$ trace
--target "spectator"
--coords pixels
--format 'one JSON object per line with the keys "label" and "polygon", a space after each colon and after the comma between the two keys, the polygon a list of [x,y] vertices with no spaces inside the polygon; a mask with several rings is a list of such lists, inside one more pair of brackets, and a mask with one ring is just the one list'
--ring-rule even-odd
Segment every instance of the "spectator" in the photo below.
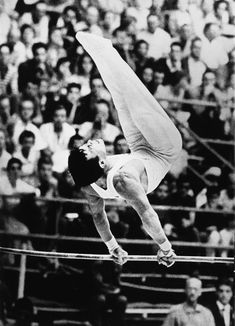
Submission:
{"label": "spectator", "polygon": [[[234,238],[235,226],[235,222],[233,217],[230,217],[226,216],[227,221],[226,222],[225,228],[224,228],[219,232],[220,238],[218,245],[225,246],[232,246],[234,247],[235,240]],[[233,253],[228,251],[228,250],[225,250],[221,251],[221,256],[224,257],[231,256],[230,253],[232,254]]]}
{"label": "spectator", "polygon": [[120,135],[118,135],[115,139],[113,143],[114,150],[114,154],[126,154],[130,152],[130,151],[129,147],[125,138],[121,133]]}
{"label": "spectator", "polygon": [[17,94],[18,90],[17,85],[17,71],[15,67],[11,64],[11,50],[9,45],[7,44],[1,44],[0,47],[0,95],[5,94]]}
{"label": "spectator", "polygon": [[235,173],[230,172],[227,178],[226,188],[222,189],[220,193],[220,196],[219,201],[224,210],[234,210],[235,208]]}
{"label": "spectator", "polygon": [[52,69],[48,64],[46,61],[47,57],[47,45],[43,43],[39,42],[40,43],[34,43],[32,47],[33,57],[33,59],[30,59],[24,62],[19,65],[18,74],[18,87],[20,92],[24,91],[26,86],[28,82],[31,82],[35,84],[43,77],[48,77],[48,78],[52,77],[53,73]]}
{"label": "spectator", "polygon": [[36,169],[38,160],[40,156],[40,155],[39,151],[35,150],[35,136],[33,132],[26,130],[25,130],[20,134],[19,139],[20,148],[19,150],[15,152],[13,156],[19,159],[22,163],[22,173],[21,175],[23,180],[27,181],[29,183],[33,185],[36,174]]}
{"label": "spectator", "polygon": [[215,322],[215,326],[230,326],[234,325],[234,310],[232,304],[231,306],[231,301],[233,294],[233,284],[231,280],[223,278],[225,279],[220,279],[217,284],[216,290],[217,298],[216,302],[212,303],[209,307],[213,315]]}
{"label": "spectator", "polygon": [[32,47],[35,42],[35,32],[33,26],[27,24],[23,24],[20,29],[21,33],[21,42],[20,59],[19,58],[20,63],[22,63],[28,60],[33,59],[33,54]]}
{"label": "spectator", "polygon": [[135,67],[132,50],[132,39],[125,26],[123,25],[119,26],[121,27],[116,28],[113,32],[113,36],[112,41],[114,46],[122,58],[134,69],[135,69]]}
{"label": "spectator", "polygon": [[62,31],[60,28],[54,27],[50,29],[49,38],[47,53],[48,61],[49,62],[51,67],[55,68],[59,59],[63,57],[66,57],[66,51],[64,48],[64,41],[62,35]]}
{"label": "spectator", "polygon": [[35,136],[35,149],[37,150],[41,150],[45,148],[46,144],[41,135],[39,130],[32,122],[33,117],[35,112],[35,105],[32,99],[28,98],[23,98],[20,103],[19,112],[19,117],[18,117],[13,125],[12,138],[13,141],[17,151],[19,147],[19,137],[21,133],[25,130],[32,131]]}
{"label": "spectator", "polygon": [[57,77],[60,83],[60,87],[61,89],[60,91],[63,95],[66,94],[66,89],[69,83],[78,83],[78,77],[72,73],[71,66],[71,62],[69,58],[67,57],[62,57],[64,58],[60,58],[57,63],[56,68]]}
{"label": "spectator", "polygon": [[181,45],[177,42],[175,42],[171,44],[169,58],[160,58],[160,59],[156,61],[155,68],[157,70],[164,72],[164,84],[167,85],[172,84],[172,79],[173,79],[176,72],[182,72],[182,61],[181,63],[182,56],[182,52]]}
{"label": "spectator", "polygon": [[191,42],[190,50],[190,54],[183,59],[182,62],[183,69],[187,75],[188,77],[189,86],[193,88],[195,87],[199,87],[202,83],[202,78],[205,72],[207,67],[201,59],[201,52],[202,42],[200,38],[196,37]]}
{"label": "spectator", "polygon": [[181,44],[182,52],[182,56],[183,58],[187,57],[190,53],[191,43],[194,36],[193,29],[192,31],[192,26],[189,24],[186,24],[182,25],[179,31],[179,37],[174,39],[173,38],[173,42],[178,42]]}
{"label": "spectator", "polygon": [[11,26],[11,20],[9,16],[6,11],[5,5],[5,1],[4,0],[0,0],[0,45],[6,42],[7,42],[7,36],[10,30]]}
{"label": "spectator", "polygon": [[145,66],[142,71],[141,75],[139,76],[141,80],[148,90],[152,93],[153,93],[153,74],[154,72],[152,67],[150,66]]}
{"label": "spectator", "polygon": [[102,30],[99,25],[99,10],[94,6],[89,6],[86,11],[86,14],[85,21],[81,23],[85,24],[83,26],[79,26],[79,30],[85,30],[90,32],[91,33],[96,34],[102,36]]}
{"label": "spectator", "polygon": [[88,54],[84,53],[80,58],[78,62],[78,68],[77,72],[78,76],[78,81],[81,86],[81,96],[83,97],[89,94],[91,89],[90,88],[90,79],[94,71],[94,66],[93,62],[91,58]]}
{"label": "spectator", "polygon": [[8,162],[11,157],[11,155],[6,151],[5,146],[5,131],[2,129],[0,129],[0,176],[4,174],[5,174]]}
{"label": "spectator", "polygon": [[[169,90],[168,86],[162,84],[164,83],[165,75],[164,71],[163,70],[162,72],[160,67],[154,71],[153,78],[153,94],[156,99],[162,98],[167,99],[169,95]],[[159,102],[164,109],[167,109],[169,106],[169,102],[167,101],[161,100]]]}
{"label": "spectator", "polygon": [[163,57],[166,57],[170,51],[171,38],[169,34],[160,27],[160,17],[154,14],[149,14],[147,18],[147,29],[139,32],[138,34],[137,32],[137,39],[140,40],[145,40],[149,45],[149,53],[148,51],[149,56],[155,58],[153,59],[157,60]]}
{"label": "spectator", "polygon": [[109,116],[109,103],[104,100],[99,100],[95,105],[96,114],[95,116],[94,123],[90,122],[85,122],[80,126],[79,133],[84,139],[92,139],[101,138],[106,142],[112,143],[115,139],[120,133],[120,129],[117,127],[113,125],[108,122]]}
{"label": "spectator", "polygon": [[192,21],[191,17],[189,13],[189,0],[177,0],[177,4],[176,5],[177,9],[171,13],[171,15],[175,21],[177,31],[178,30],[185,24],[191,25]]}
{"label": "spectator", "polygon": [[87,95],[81,98],[80,100],[81,104],[76,121],[73,123],[80,124],[87,121],[92,122],[94,121],[95,113],[96,115],[95,109],[95,105],[99,100],[104,99],[110,101],[110,96],[109,94],[104,87],[103,81],[99,75],[95,75],[91,77],[90,82],[90,86],[91,92]]}
{"label": "spectator", "polygon": [[68,115],[67,121],[69,124],[73,124],[76,119],[76,115],[78,114],[79,110],[80,103],[81,85],[77,83],[69,83],[67,87],[67,92],[66,97],[61,99],[61,104],[65,106],[67,113],[67,117]]}
{"label": "spectator", "polygon": [[142,40],[140,40],[135,43],[134,52],[135,71],[136,75],[140,77],[143,70],[145,66],[149,67],[153,66],[154,62],[154,59],[150,57],[149,57],[148,53],[149,49],[149,45],[146,41]]}
{"label": "spectator", "polygon": [[215,326],[214,318],[210,310],[199,304],[198,303],[198,298],[200,297],[202,290],[202,282],[197,278],[191,277],[187,279],[186,284],[185,292],[186,296],[186,300],[184,303],[174,306],[173,307],[163,323],[163,326],[189,325],[191,323],[196,326],[206,325],[209,326]]}
{"label": "spectator", "polygon": [[118,211],[115,207],[113,207],[109,209],[108,208],[107,215],[110,225],[111,229],[113,233],[116,238],[126,238],[127,235],[129,230],[129,225],[120,220],[120,219]]}
{"label": "spectator", "polygon": [[[70,138],[75,134],[74,128],[67,123],[67,112],[64,106],[60,105],[57,105],[54,110],[53,121],[48,123],[42,124],[40,128],[41,135],[46,143],[46,151],[51,155],[53,155],[53,159],[54,167],[55,171],[62,173],[64,166],[64,159],[61,163],[61,155],[67,151]],[[65,158],[66,160],[66,155]]]}
{"label": "spectator", "polygon": [[47,43],[48,41],[49,27],[49,17],[46,12],[47,9],[44,1],[38,1],[35,5],[34,9],[30,12],[27,12],[23,14],[20,18],[19,24],[21,25],[26,24],[33,26],[33,27],[35,31],[35,36],[39,42]]}
{"label": "spectator", "polygon": [[210,69],[218,69],[224,66],[228,61],[228,54],[232,49],[234,45],[233,41],[221,36],[221,30],[218,24],[216,23],[207,23],[204,28],[204,36],[201,57],[202,59],[205,63]]}
{"label": "spectator", "polygon": [[127,303],[127,298],[121,292],[119,284],[120,266],[113,264],[108,266],[109,268],[101,261],[97,261],[92,264],[90,269],[87,275],[87,280],[89,284],[86,289],[86,294],[88,294],[88,299],[90,311],[90,315],[91,321],[93,326],[102,326],[104,321],[103,322],[103,317],[106,310],[112,308],[112,313],[111,326],[124,326],[125,322],[124,320]]}

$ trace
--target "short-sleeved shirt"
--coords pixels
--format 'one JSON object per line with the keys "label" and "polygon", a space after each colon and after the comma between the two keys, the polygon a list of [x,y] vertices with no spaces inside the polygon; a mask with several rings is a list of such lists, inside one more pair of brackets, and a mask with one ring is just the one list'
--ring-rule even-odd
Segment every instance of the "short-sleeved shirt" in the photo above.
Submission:
{"label": "short-sleeved shirt", "polygon": [[210,310],[206,308],[199,304],[196,305],[196,308],[189,306],[186,302],[172,307],[163,324],[163,326],[203,326],[201,325],[210,326],[215,326],[214,318]]}

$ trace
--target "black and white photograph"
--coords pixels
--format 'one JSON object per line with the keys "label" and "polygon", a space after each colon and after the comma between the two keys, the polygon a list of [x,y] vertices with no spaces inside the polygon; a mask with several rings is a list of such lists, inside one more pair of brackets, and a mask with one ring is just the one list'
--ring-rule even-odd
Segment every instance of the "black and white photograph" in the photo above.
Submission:
{"label": "black and white photograph", "polygon": [[235,0],[0,0],[0,326],[233,326],[235,322],[234,280],[235,226]]}

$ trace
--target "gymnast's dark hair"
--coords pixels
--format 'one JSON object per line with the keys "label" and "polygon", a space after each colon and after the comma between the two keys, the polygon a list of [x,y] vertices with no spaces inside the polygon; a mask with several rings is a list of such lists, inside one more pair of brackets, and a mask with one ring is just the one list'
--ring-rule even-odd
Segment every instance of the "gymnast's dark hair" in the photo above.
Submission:
{"label": "gymnast's dark hair", "polygon": [[77,187],[81,187],[86,186],[97,181],[104,173],[104,169],[100,166],[99,162],[99,158],[98,156],[94,158],[87,160],[87,159],[83,151],[84,150],[82,150],[78,148],[74,148],[70,153],[70,155],[68,161],[68,167],[71,174]]}

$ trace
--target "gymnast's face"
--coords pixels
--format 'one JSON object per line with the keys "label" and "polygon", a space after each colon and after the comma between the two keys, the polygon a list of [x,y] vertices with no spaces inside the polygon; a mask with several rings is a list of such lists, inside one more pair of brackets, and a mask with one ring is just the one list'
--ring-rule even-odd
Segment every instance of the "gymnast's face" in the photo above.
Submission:
{"label": "gymnast's face", "polygon": [[102,139],[93,139],[95,140],[90,140],[79,148],[82,149],[86,156],[87,160],[94,158],[98,156],[100,161],[105,160],[106,156],[106,150],[104,142]]}

